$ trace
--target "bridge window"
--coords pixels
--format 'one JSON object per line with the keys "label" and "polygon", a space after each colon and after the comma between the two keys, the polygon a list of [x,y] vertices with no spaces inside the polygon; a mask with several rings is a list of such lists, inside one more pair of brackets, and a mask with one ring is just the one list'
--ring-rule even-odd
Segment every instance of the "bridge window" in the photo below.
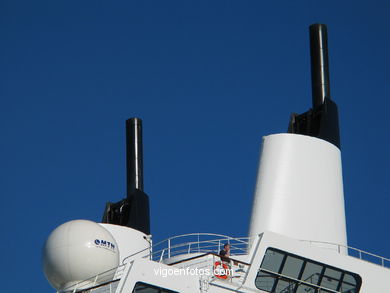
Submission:
{"label": "bridge window", "polygon": [[179,292],[166,289],[156,286],[140,282],[137,282],[134,288],[132,293],[179,293]]}
{"label": "bridge window", "polygon": [[274,293],[308,293],[329,292],[358,293],[361,285],[361,279],[359,275],[333,267],[305,258],[273,248],[268,248],[264,257],[259,271],[255,280],[255,285],[258,289]]}

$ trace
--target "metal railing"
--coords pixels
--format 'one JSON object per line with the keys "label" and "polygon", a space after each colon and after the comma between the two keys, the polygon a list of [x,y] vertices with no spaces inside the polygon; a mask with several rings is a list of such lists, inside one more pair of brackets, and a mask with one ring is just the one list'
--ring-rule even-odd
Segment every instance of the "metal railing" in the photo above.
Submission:
{"label": "metal railing", "polygon": [[87,279],[71,285],[65,288],[60,291],[57,291],[57,293],[64,292],[69,292],[76,293],[74,292],[93,293],[114,293],[119,281],[123,274],[125,268],[125,264],[113,269],[101,273],[97,275]]}
{"label": "metal railing", "polygon": [[138,258],[150,258],[152,254],[152,247],[148,247],[144,249],[143,249],[132,254],[126,257],[122,260],[122,265],[127,263],[131,261],[132,259],[137,257]]}
{"label": "metal railing", "polygon": [[220,250],[222,250],[225,243],[231,244],[231,256],[238,255],[246,255],[249,242],[249,237],[244,237],[236,238],[220,234],[204,233],[192,233],[190,234],[185,234],[171,237],[156,244],[152,248],[150,259],[160,262],[164,260],[181,254],[204,253],[214,253],[218,254]]}
{"label": "metal railing", "polygon": [[[336,251],[341,254],[343,252],[347,252],[349,256],[355,257],[368,262],[379,265],[383,267],[390,268],[390,259],[368,252],[349,246],[342,245],[329,242],[320,241],[306,240],[300,240],[300,241],[309,243],[310,245],[314,244],[323,244],[329,247],[326,247],[335,251]],[[325,248],[317,245],[315,245],[316,247]],[[330,247],[334,247],[334,249],[330,248]]]}

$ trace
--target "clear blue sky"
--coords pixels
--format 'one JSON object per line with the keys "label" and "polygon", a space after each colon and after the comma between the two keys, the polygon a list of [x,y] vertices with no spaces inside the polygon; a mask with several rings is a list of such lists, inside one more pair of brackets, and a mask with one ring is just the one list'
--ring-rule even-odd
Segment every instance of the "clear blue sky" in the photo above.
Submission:
{"label": "clear blue sky", "polygon": [[[390,258],[389,237],[390,94],[389,68],[390,64],[390,1],[33,1],[1,0],[0,5],[0,143],[1,253],[1,292],[52,292],[41,271],[41,249],[49,233],[61,223],[75,219],[100,221],[106,201],[118,201],[125,196],[125,119],[136,116],[144,120],[145,188],[150,197],[154,240],[160,240],[171,235],[192,232],[208,232],[244,236],[247,232],[261,139],[263,135],[286,131],[290,113],[307,111],[311,102],[308,25],[319,22],[328,24],[332,96],[339,106],[341,126],[345,194],[349,244]],[[231,217],[223,218],[217,215],[222,199],[231,205]]]}

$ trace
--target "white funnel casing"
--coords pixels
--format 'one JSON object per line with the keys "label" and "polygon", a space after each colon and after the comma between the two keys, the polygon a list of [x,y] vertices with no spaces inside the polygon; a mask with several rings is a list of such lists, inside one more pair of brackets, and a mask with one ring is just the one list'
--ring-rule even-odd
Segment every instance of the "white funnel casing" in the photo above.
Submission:
{"label": "white funnel casing", "polygon": [[[339,149],[334,145],[324,140],[309,136],[294,134],[275,134],[263,138],[263,142],[255,191],[249,233],[251,237],[268,230],[300,240],[309,240],[347,245],[346,227],[342,175],[341,154]],[[346,253],[343,249],[341,252]]]}

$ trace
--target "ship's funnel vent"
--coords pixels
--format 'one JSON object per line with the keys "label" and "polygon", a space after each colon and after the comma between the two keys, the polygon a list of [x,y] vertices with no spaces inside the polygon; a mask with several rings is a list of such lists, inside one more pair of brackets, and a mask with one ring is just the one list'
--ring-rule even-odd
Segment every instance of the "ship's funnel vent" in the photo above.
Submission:
{"label": "ship's funnel vent", "polygon": [[310,35],[311,69],[312,85],[312,98],[313,108],[302,114],[292,113],[288,129],[288,133],[293,133],[307,135],[323,139],[331,143],[340,148],[340,141],[338,119],[338,111],[337,106],[330,98],[329,66],[328,65],[328,52],[327,29],[325,24],[314,24],[309,27]]}
{"label": "ship's funnel vent", "polygon": [[150,234],[149,200],[147,194],[143,192],[143,167],[142,124],[142,120],[138,118],[131,118],[126,121],[126,155],[127,177],[127,197],[116,203],[107,202],[102,221],[104,223],[120,225],[133,228],[146,234]]}
{"label": "ship's funnel vent", "polygon": [[[311,109],[302,114],[293,114],[289,126],[289,133],[276,134],[263,137],[263,141],[255,190],[249,232],[251,237],[267,231],[272,231],[295,239],[326,243],[336,243],[346,246],[347,242],[344,201],[337,105],[330,99],[326,25],[320,24],[310,25],[310,31],[313,105]],[[320,244],[327,248],[334,249],[334,245]],[[339,253],[347,253],[344,249]]]}

